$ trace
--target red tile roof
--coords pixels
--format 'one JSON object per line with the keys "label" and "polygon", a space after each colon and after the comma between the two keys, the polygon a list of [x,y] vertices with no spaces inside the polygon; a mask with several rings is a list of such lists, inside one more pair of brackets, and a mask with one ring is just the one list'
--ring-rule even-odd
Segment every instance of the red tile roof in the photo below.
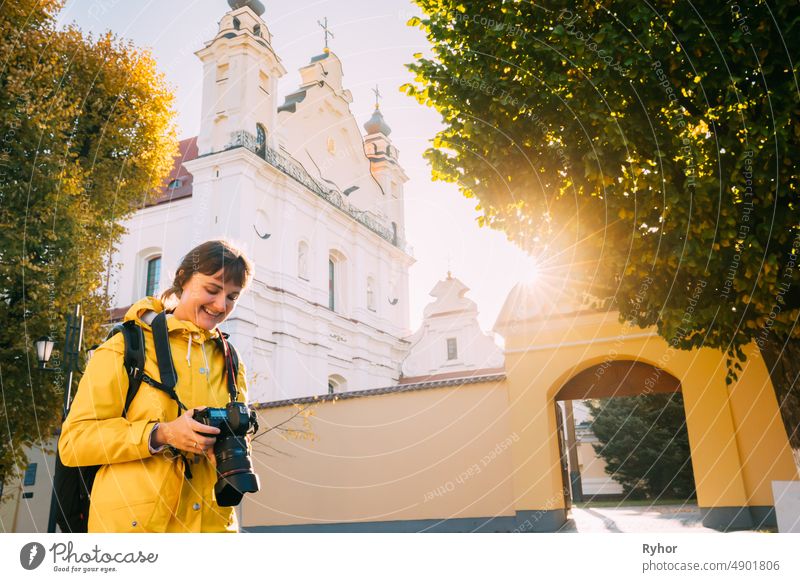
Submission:
{"label": "red tile roof", "polygon": [[[183,163],[198,158],[197,138],[196,136],[179,141],[179,153],[174,157],[174,165],[159,194],[158,198],[146,206],[153,206],[192,196],[192,187],[193,177],[183,165]],[[180,180],[180,185],[175,184],[172,188],[170,185],[176,180]]]}
{"label": "red tile roof", "polygon": [[108,312],[110,323],[117,323],[122,321],[125,315],[132,305],[122,306],[124,307],[109,308]]}

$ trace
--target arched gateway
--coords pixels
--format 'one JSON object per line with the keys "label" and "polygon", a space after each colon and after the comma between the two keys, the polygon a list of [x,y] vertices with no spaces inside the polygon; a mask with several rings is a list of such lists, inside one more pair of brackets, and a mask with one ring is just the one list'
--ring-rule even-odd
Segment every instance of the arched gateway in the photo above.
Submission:
{"label": "arched gateway", "polygon": [[652,331],[619,324],[617,312],[598,312],[563,303],[558,311],[534,302],[521,284],[509,296],[494,329],[506,339],[506,383],[509,394],[512,430],[521,437],[513,446],[515,508],[518,521],[532,531],[553,531],[566,521],[566,508],[555,401],[616,396],[630,396],[643,393],[682,391],[698,502],[704,516],[704,525],[718,529],[750,528],[775,523],[771,485],[774,480],[797,480],[797,471],[778,409],[775,392],[757,346],[746,349],[747,361],[737,382],[727,387],[725,354],[709,348],[681,351]]}

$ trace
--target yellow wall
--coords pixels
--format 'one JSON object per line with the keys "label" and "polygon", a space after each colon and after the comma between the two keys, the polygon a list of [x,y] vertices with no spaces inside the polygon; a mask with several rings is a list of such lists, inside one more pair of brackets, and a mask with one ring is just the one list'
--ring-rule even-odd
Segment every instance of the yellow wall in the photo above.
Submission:
{"label": "yellow wall", "polygon": [[745,376],[730,389],[731,409],[736,427],[736,440],[744,470],[743,475],[750,505],[773,505],[771,480],[797,480],[798,476],[791,449],[787,441],[785,426],[781,418],[775,393],[768,370],[757,347],[754,343],[745,351],[748,357]]}
{"label": "yellow wall", "polygon": [[577,451],[580,467],[581,479],[611,479],[606,470],[606,464],[603,458],[596,453],[591,443],[587,442],[580,442],[577,446]]}
{"label": "yellow wall", "polygon": [[[252,526],[361,521],[385,521],[513,515],[514,509],[511,475],[513,470],[510,446],[515,437],[511,428],[504,382],[494,382],[365,397],[317,404],[311,421],[316,440],[282,440],[273,433],[264,443],[254,445],[256,462],[262,485],[261,492],[246,496],[242,510],[242,525]],[[260,410],[261,426],[274,425],[293,414],[292,406]]]}

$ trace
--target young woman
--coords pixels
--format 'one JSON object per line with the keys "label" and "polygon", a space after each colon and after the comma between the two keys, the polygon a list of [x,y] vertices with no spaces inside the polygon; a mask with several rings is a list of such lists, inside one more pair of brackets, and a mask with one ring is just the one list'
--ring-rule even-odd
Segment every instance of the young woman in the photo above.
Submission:
{"label": "young woman", "polygon": [[[224,240],[210,240],[191,250],[182,260],[172,284],[159,298],[147,297],[132,305],[124,320],[135,320],[144,332],[146,355],[145,373],[156,380],[160,378],[151,325],[154,316],[165,310],[169,342],[177,375],[176,394],[188,410],[179,416],[177,403],[168,394],[143,382],[124,417],[122,413],[128,386],[128,376],[123,366],[124,338],[120,332],[98,348],[86,368],[60,436],[58,453],[66,466],[102,465],[93,485],[88,528],[90,532],[234,532],[239,530],[233,507],[219,507],[213,494],[216,481],[213,447],[218,429],[204,425],[191,418],[195,408],[224,407],[230,401],[224,356],[214,339],[220,332],[216,327],[230,315],[253,274],[253,265],[242,252]],[[245,367],[240,358],[237,382],[241,401],[246,401]],[[184,474],[187,463],[191,479]]]}

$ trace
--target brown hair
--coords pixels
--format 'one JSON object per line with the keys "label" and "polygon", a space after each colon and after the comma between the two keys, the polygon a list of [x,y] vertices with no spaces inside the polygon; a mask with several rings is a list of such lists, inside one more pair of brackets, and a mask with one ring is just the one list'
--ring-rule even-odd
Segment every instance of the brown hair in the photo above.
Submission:
{"label": "brown hair", "polygon": [[228,241],[220,239],[207,241],[190,250],[182,259],[171,286],[160,294],[160,299],[164,303],[173,296],[180,298],[185,285],[196,272],[211,276],[223,269],[223,283],[231,282],[244,289],[249,283],[253,275],[254,269],[252,263],[241,250]]}

